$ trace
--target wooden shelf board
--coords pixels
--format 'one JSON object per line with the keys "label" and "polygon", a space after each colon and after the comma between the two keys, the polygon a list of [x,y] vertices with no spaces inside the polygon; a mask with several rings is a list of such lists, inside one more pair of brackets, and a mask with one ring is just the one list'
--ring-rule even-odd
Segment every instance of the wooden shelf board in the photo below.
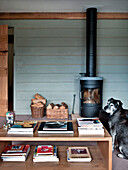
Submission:
{"label": "wooden shelf board", "polygon": [[31,149],[30,154],[29,154],[27,159],[26,162],[0,162],[0,169],[4,168],[8,168],[10,170],[18,169],[19,168],[23,170],[27,168],[27,170],[32,169],[30,170],[36,169],[36,170],[41,168],[43,170],[43,169],[48,170],[58,170],[63,169],[68,170],[66,169],[70,170],[71,169],[76,170],[80,169],[83,170],[87,169],[88,170],[96,169],[94,170],[106,170],[106,166],[105,165],[104,160],[100,152],[100,151],[97,146],[88,146],[93,160],[91,162],[85,163],[71,163],[67,162],[67,154],[66,149],[67,151],[67,146],[58,146],[58,156],[60,160],[59,163],[34,163],[32,160],[33,155],[34,151],[34,146],[32,146]]}

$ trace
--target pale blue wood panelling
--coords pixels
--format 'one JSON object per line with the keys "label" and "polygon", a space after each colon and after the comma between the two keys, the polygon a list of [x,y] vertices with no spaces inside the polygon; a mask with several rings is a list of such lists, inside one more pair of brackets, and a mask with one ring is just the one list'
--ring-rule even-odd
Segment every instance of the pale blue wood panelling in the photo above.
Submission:
{"label": "pale blue wood panelling", "polygon": [[61,74],[59,73],[64,74],[69,74],[67,73],[72,74],[76,73],[78,74],[82,72],[83,71],[85,70],[81,68],[83,67],[80,65],[52,65],[48,64],[50,65],[24,65],[26,66],[21,65],[17,65],[17,73],[40,73],[45,74],[49,73],[49,74],[51,73],[58,74],[56,73]]}
{"label": "pale blue wood panelling", "polygon": [[[79,73],[86,71],[86,20],[22,20],[18,21],[14,20],[7,20],[5,21],[0,21],[0,24],[7,24],[10,26],[14,26],[15,30],[15,90],[16,94],[15,99],[15,106],[16,114],[31,114],[30,107],[31,98],[33,97],[36,92],[41,94],[47,98],[48,103],[52,102],[59,103],[63,101],[69,105],[70,114],[71,113],[72,107],[73,95],[76,94],[75,112],[79,112]],[[103,100],[103,105],[105,105],[108,98],[113,97],[122,100],[125,108],[128,108],[128,46],[128,20],[98,20],[97,25],[98,29],[97,30],[97,76],[100,76],[104,77]]]}
{"label": "pale blue wood panelling", "polygon": [[[79,77],[79,75],[77,74],[33,74],[35,73],[31,74],[25,74],[19,73],[21,74],[17,74],[17,83],[58,83],[56,82],[61,83],[63,82],[68,83],[74,83]],[[103,76],[104,78],[104,82],[109,83],[128,83],[128,79],[127,74],[120,74],[120,80],[117,74],[99,74],[99,76]],[[33,80],[32,78],[33,76]]]}
{"label": "pale blue wood panelling", "polygon": [[[17,51],[17,89],[17,110],[21,110],[23,105],[28,110],[27,106],[28,106],[30,100],[34,93],[38,92],[48,99],[48,103],[51,102],[59,102],[64,101],[68,103],[70,111],[71,113],[72,102],[74,93],[76,94],[76,98],[75,111],[78,112],[79,110],[79,72],[85,72],[86,66],[86,39],[86,33],[85,35],[86,29],[83,27],[87,24],[83,23],[80,28],[75,22],[68,23],[68,27],[64,25],[65,21],[58,27],[53,24],[53,26],[49,24],[46,30],[44,26],[41,28],[18,28],[16,31],[18,35],[16,39],[17,43],[16,45]],[[104,74],[104,88],[103,92],[104,96],[104,104],[109,97],[122,98],[126,101],[127,93],[127,82],[123,83],[124,79],[126,79],[128,71],[128,66],[127,58],[128,50],[127,45],[128,43],[127,28],[125,24],[123,29],[116,21],[115,26],[110,22],[110,28],[103,20],[104,25],[100,21],[101,29],[98,25],[97,58],[97,73],[101,75]],[[25,84],[30,86],[26,86],[22,91],[19,87],[20,83],[25,87]],[[39,87],[39,83],[41,86],[37,90],[36,85]],[[119,79],[120,74],[124,75]],[[117,86],[114,85],[118,82]],[[119,89],[123,86],[122,90]],[[50,84],[47,88],[47,84]],[[28,87],[33,86],[30,88]]]}
{"label": "pale blue wood panelling", "polygon": [[[8,24],[10,26],[14,26],[16,28],[20,29],[25,28],[29,29],[30,28],[58,28],[56,29],[60,28],[64,29],[65,28],[72,28],[70,29],[79,28],[86,28],[86,20],[1,20],[0,22],[1,26],[3,24]],[[108,29],[116,29],[118,28],[123,29],[128,28],[128,20],[98,20],[97,23],[97,28]]]}
{"label": "pale blue wood panelling", "polygon": [[[85,38],[81,37],[80,38],[78,37],[79,38],[74,37],[66,38],[55,38],[57,37],[49,38],[38,38],[40,37],[35,38],[31,38],[25,37],[27,38],[17,38],[16,41],[17,42],[16,47],[29,47],[27,48],[31,47],[35,48],[36,47],[85,47],[86,45],[86,43]],[[127,38],[125,38],[121,37],[123,38],[118,38],[112,39],[112,37],[110,42],[110,38],[99,38],[97,44],[98,47],[112,47],[110,46],[117,47],[127,47],[128,42]]]}
{"label": "pale blue wood panelling", "polygon": [[[49,72],[50,73],[55,73],[55,74],[59,73],[64,74],[69,74],[67,73],[72,74],[76,73],[78,74],[85,71],[85,65],[24,65],[26,66],[21,65],[17,65],[17,73],[43,73],[45,74]],[[126,74],[128,71],[128,65],[97,65],[97,73],[106,73],[111,74],[109,73],[120,74]]]}
{"label": "pale blue wood panelling", "polygon": [[101,56],[97,57],[97,64],[100,65],[128,65],[128,58],[125,54],[124,56]]}
{"label": "pale blue wood panelling", "polygon": [[102,73],[100,72],[105,73],[111,74],[110,73],[118,74],[120,79],[121,74],[125,74],[128,73],[128,65],[97,65],[97,73]]}
{"label": "pale blue wood panelling", "polygon": [[[17,64],[20,66],[23,65],[21,66],[30,65],[60,65],[58,64],[63,65],[81,65],[86,63],[85,58],[85,56],[63,56],[59,57],[59,61],[58,59],[58,56],[35,56],[37,57],[33,56],[17,56],[16,63]],[[128,57],[124,55],[125,56],[98,56],[97,59],[97,65],[128,65],[128,61],[127,59]]]}
{"label": "pale blue wood panelling", "polygon": [[[31,82],[27,83],[26,81],[26,83],[22,82],[17,82],[17,91],[21,92],[24,91],[24,92],[31,91],[31,92],[35,91],[39,92],[40,91],[57,91],[62,92],[60,91],[65,92],[65,91],[69,92],[74,90],[74,84],[71,82],[65,84],[64,82],[58,82],[56,79],[56,81],[55,81],[53,82],[48,81],[46,82],[33,82],[35,83]],[[57,81],[58,83],[58,84],[55,82]]]}
{"label": "pale blue wood panelling", "polygon": [[[21,29],[17,29],[17,34],[19,34],[19,36],[16,38],[37,38],[35,37],[44,38],[65,38],[74,37],[83,38],[83,36],[87,36],[84,34],[86,33],[86,29],[84,28],[34,28],[34,30],[31,28],[23,28]],[[19,33],[20,31],[20,34]]]}
{"label": "pale blue wood panelling", "polygon": [[[86,28],[34,28],[34,31],[33,28],[24,28],[18,29],[17,27],[17,34],[18,34],[17,38],[38,38],[36,37],[43,38],[75,38],[86,38]],[[116,28],[116,27],[112,29],[108,28],[103,28],[105,29],[99,28],[97,30],[97,35],[98,39],[100,37],[127,37],[127,28]]]}
{"label": "pale blue wood panelling", "polygon": [[[16,63],[20,65],[22,64],[23,65],[34,65],[38,64],[37,65],[41,64],[46,65],[51,65],[51,64],[55,65],[59,64],[64,65],[74,65],[83,64],[82,60],[85,60],[85,57],[83,56],[60,56],[62,57],[56,56],[45,56],[41,55],[43,56],[39,55],[41,56],[17,56]],[[59,57],[59,61],[58,59]]]}
{"label": "pale blue wood panelling", "polygon": [[[66,56],[71,55],[75,55],[79,56],[83,55],[85,56],[86,47],[82,46],[84,47],[36,47],[32,48],[34,47],[29,47],[29,50],[28,47],[17,47],[16,49],[17,55],[23,55],[21,56],[28,55],[35,55],[33,56],[40,55],[61,55],[59,56],[68,55]],[[118,56],[127,55],[128,53],[128,48],[126,47],[116,47],[110,46],[112,47],[98,47],[97,50],[97,55],[99,56],[103,56],[101,55],[106,56],[111,55]],[[111,39],[110,40],[111,42]]]}
{"label": "pale blue wood panelling", "polygon": [[[63,56],[59,57],[59,61],[58,59],[58,56],[23,56],[25,57],[21,56],[17,56],[16,63],[19,65],[42,65],[40,64],[45,65],[53,65],[51,64],[56,65],[60,64],[63,65],[73,65],[77,64],[75,65],[81,64],[81,65],[86,63],[85,56]],[[97,59],[97,64],[100,65],[124,65],[128,64],[127,56],[125,55],[123,56],[98,56]]]}
{"label": "pale blue wood panelling", "polygon": [[39,83],[37,82],[42,83],[55,83],[53,82],[58,83],[56,82],[61,83],[63,82],[68,83],[74,83],[75,80],[73,79],[78,75],[76,74],[77,75],[73,74],[75,75],[71,74],[62,74],[64,75],[60,74],[19,74],[19,76],[17,76],[17,81],[18,83],[22,82],[26,83],[30,82],[29,83],[35,82],[33,83]]}

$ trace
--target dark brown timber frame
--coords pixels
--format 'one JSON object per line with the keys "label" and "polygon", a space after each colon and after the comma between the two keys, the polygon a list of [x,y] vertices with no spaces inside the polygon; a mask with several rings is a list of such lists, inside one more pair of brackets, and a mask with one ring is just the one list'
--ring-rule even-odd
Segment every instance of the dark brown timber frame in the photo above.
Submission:
{"label": "dark brown timber frame", "polygon": [[[0,13],[0,20],[9,20],[13,19],[11,20],[19,19],[17,20],[23,19],[27,20],[28,19],[86,19],[86,12],[82,13],[84,12],[64,12],[60,13],[56,12],[33,12],[13,13],[9,12],[11,13]],[[97,13],[97,19],[128,19],[128,13],[110,13],[101,12]]]}

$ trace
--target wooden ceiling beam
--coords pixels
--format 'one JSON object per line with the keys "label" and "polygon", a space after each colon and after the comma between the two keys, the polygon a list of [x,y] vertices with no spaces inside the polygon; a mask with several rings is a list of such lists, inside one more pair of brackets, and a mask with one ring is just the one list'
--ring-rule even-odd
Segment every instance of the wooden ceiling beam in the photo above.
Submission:
{"label": "wooden ceiling beam", "polygon": [[[26,19],[24,20],[35,19],[86,19],[86,12],[82,13],[83,12],[64,12],[60,13],[56,12],[33,12],[13,13],[9,12],[11,13],[0,13],[0,20],[19,20]],[[97,19],[128,19],[128,13],[112,13],[98,12],[97,15]]]}

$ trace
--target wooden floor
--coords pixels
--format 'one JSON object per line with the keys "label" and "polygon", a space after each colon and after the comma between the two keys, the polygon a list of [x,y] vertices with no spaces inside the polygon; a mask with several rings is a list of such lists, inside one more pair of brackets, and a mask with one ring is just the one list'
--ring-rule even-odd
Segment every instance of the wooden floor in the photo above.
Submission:
{"label": "wooden floor", "polygon": [[92,169],[99,170],[106,170],[106,169],[103,158],[97,146],[89,146],[89,149],[91,153],[91,155],[93,159],[91,162],[83,163],[71,163],[67,162],[67,156],[66,149],[67,151],[67,146],[58,146],[58,156],[60,161],[57,163],[34,163],[32,160],[33,155],[35,146],[32,146],[31,149],[30,154],[29,154],[27,159],[26,162],[0,162],[0,170],[4,170],[6,167],[9,170],[21,170],[19,169],[26,170],[39,170],[37,169],[46,170],[71,170],[69,169],[76,170],[94,170]]}

